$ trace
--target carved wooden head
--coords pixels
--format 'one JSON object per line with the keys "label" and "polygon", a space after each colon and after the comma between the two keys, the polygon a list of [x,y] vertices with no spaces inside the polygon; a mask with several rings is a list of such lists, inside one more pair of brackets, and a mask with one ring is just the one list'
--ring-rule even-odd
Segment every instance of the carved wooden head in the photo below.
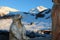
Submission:
{"label": "carved wooden head", "polygon": [[21,20],[22,16],[19,14],[15,15],[12,19],[15,21],[17,21]]}
{"label": "carved wooden head", "polygon": [[60,4],[60,0],[51,0],[56,4]]}

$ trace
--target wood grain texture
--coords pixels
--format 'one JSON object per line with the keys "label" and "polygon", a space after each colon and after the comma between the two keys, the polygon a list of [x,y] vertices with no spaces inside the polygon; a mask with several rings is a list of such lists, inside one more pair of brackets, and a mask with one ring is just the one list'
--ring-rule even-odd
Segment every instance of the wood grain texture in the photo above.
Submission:
{"label": "wood grain texture", "polygon": [[60,40],[60,0],[53,0],[54,4],[52,10],[52,29],[53,39],[51,40]]}

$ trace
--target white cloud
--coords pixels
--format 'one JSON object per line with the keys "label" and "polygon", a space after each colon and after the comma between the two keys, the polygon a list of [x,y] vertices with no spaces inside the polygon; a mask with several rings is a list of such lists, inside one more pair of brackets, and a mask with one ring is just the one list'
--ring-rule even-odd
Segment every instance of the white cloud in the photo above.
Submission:
{"label": "white cloud", "polygon": [[0,8],[0,16],[2,16],[6,15],[10,12],[16,12],[20,10],[16,10],[16,9],[4,6],[3,6],[1,7]]}

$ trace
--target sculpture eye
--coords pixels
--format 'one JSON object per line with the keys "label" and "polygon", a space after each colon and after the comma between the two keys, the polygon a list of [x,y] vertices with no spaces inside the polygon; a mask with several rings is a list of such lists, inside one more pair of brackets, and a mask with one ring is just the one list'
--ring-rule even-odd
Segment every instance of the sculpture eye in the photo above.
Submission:
{"label": "sculpture eye", "polygon": [[58,3],[60,3],[60,0],[58,0]]}
{"label": "sculpture eye", "polygon": [[52,1],[53,3],[53,0]]}

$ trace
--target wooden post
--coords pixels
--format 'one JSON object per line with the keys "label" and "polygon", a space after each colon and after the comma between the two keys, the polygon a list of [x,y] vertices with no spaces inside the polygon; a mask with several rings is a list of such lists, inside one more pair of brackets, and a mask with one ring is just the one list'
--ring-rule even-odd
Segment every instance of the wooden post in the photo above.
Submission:
{"label": "wooden post", "polygon": [[60,0],[53,0],[54,6],[53,4],[52,13],[52,36],[53,36],[52,40],[60,40]]}

